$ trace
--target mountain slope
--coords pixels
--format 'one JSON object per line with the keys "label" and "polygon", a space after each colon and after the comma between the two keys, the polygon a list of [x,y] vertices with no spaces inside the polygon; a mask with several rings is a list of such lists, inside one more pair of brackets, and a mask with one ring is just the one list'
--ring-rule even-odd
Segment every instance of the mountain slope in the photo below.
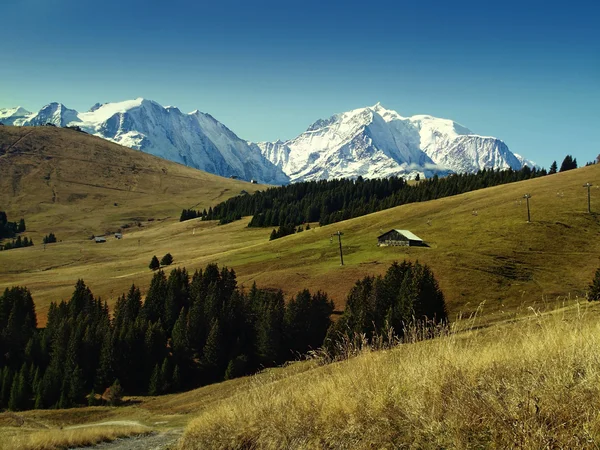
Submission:
{"label": "mountain slope", "polygon": [[5,109],[0,109],[0,123],[7,125],[19,125],[28,118],[32,113],[23,108],[19,106],[18,107]]}
{"label": "mountain slope", "polygon": [[526,161],[516,157],[500,139],[475,135],[469,130],[453,121],[423,115],[404,118],[394,111],[383,108],[379,103],[371,107],[362,108],[335,115],[326,120],[318,120],[299,136],[286,142],[262,143],[255,144],[271,162],[281,168],[294,181],[312,180],[339,177],[355,177],[360,176],[372,178],[393,175],[414,177],[417,173],[430,177],[433,173],[461,172],[474,172],[483,168],[520,169]]}
{"label": "mountain slope", "polygon": [[134,100],[93,106],[88,112],[80,113],[59,103],[50,103],[36,113],[17,117],[6,109],[7,124],[26,126],[37,126],[49,123],[62,127],[77,125],[87,132],[131,148],[222,176],[234,176],[248,181],[254,179],[260,182],[275,184],[283,184],[289,181],[286,175],[266,159],[259,150],[239,138],[230,130],[211,116],[197,111],[187,114],[174,107],[165,108],[153,101],[140,98]]}
{"label": "mountain slope", "polygon": [[115,144],[102,139],[72,130],[50,127],[17,127],[3,126],[0,130],[0,209],[7,211],[10,217],[24,217],[37,243],[49,232],[54,232],[61,239],[82,239],[119,228],[123,225],[145,221],[149,217],[178,219],[182,208],[207,208],[216,202],[238,194],[243,190],[251,192],[259,186],[206,173]]}

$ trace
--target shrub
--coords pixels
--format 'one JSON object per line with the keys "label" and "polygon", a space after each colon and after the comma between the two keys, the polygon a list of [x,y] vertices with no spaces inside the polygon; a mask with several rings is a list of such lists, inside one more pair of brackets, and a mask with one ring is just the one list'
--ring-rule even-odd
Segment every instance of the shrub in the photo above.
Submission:
{"label": "shrub", "polygon": [[112,386],[106,389],[103,395],[102,394],[102,399],[107,402],[111,406],[117,406],[122,403],[123,393],[122,388],[120,384],[119,380],[115,380]]}
{"label": "shrub", "polygon": [[595,301],[600,300],[600,268],[596,270],[595,276],[592,282],[589,286],[588,299],[590,301]]}

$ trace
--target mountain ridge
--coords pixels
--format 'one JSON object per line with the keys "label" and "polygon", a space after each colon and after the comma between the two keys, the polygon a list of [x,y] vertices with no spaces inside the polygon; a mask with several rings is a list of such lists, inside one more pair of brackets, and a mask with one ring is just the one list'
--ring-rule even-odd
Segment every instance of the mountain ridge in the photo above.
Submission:
{"label": "mountain ridge", "polygon": [[77,126],[86,132],[119,144],[214,174],[271,184],[286,184],[289,180],[285,174],[262,156],[259,150],[254,149],[210,115],[197,111],[187,114],[174,107],[164,107],[154,101],[142,98],[113,103],[96,104],[86,112],[81,113],[56,102],[48,104],[37,112],[23,116],[9,115],[6,110],[0,110],[0,117],[6,116],[2,121],[15,126],[40,126],[49,123],[60,127]]}
{"label": "mountain ridge", "polygon": [[185,114],[175,106],[162,107],[158,102],[141,98],[105,104],[96,103],[86,112],[81,113],[60,103],[50,103],[33,114],[23,108],[0,109],[0,122],[10,125],[29,126],[52,124],[63,127],[76,125],[87,132],[116,143],[195,168],[219,175],[272,184],[335,178],[378,177],[401,176],[409,179],[454,173],[475,172],[482,169],[519,169],[526,165],[533,167],[534,163],[519,155],[512,153],[504,141],[495,137],[479,135],[455,121],[423,114],[405,117],[395,111],[383,107],[381,103],[336,114],[324,119],[318,119],[297,137],[285,141],[263,142],[245,141],[211,115],[197,110]]}
{"label": "mountain ridge", "polygon": [[428,115],[402,116],[395,111],[384,108],[380,102],[373,106],[361,108],[333,115],[326,119],[318,119],[296,138],[285,141],[255,143],[265,157],[282,169],[290,178],[292,182],[342,176],[351,177],[403,176],[409,178],[456,172],[475,172],[484,168],[509,169],[518,170],[525,165],[534,166],[532,162],[512,153],[501,139],[476,134],[466,127],[452,120],[439,118]]}

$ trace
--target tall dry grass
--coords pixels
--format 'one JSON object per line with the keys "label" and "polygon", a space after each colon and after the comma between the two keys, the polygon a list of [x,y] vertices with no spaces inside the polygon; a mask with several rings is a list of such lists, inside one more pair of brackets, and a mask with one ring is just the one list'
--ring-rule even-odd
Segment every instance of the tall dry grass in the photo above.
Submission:
{"label": "tall dry grass", "polygon": [[0,449],[21,450],[54,450],[95,445],[104,442],[109,442],[121,437],[147,434],[151,432],[149,428],[141,426],[92,426],[83,428],[65,429],[56,429],[37,431],[24,435],[20,435],[8,438],[0,443]]}
{"label": "tall dry grass", "polygon": [[540,314],[534,311],[528,320],[483,330],[449,334],[429,341],[401,345],[392,349],[374,352],[364,345],[362,353],[351,359],[319,367],[287,378],[270,381],[262,377],[246,392],[225,400],[206,411],[190,423],[181,442],[181,449],[226,448],[231,449],[321,448],[338,449],[389,448],[598,448],[600,444],[600,324],[596,315],[578,310],[573,314]]}

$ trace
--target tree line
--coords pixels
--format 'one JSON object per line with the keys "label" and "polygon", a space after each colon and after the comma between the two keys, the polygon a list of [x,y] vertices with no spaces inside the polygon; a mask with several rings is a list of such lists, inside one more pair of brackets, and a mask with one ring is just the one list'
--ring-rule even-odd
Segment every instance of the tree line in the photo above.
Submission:
{"label": "tree line", "polygon": [[26,226],[25,221],[22,217],[18,222],[10,222],[5,211],[0,211],[0,240],[5,239],[13,238],[17,236],[17,238],[3,244],[0,244],[0,250],[7,250],[15,248],[28,247],[33,245],[33,241],[27,237],[23,238],[17,235],[26,231]]}
{"label": "tree line", "polygon": [[198,217],[204,220],[218,220],[222,223],[227,223],[245,216],[252,216],[249,227],[289,227],[282,230],[284,234],[293,227],[304,223],[315,222],[324,225],[341,221],[409,203],[425,201],[446,197],[484,188],[543,176],[547,174],[545,169],[530,168],[526,166],[519,170],[498,170],[484,169],[474,174],[457,174],[442,178],[435,176],[411,185],[399,176],[381,179],[364,179],[359,176],[356,180],[346,179],[322,180],[296,183],[285,186],[269,188],[265,191],[258,191],[251,195],[244,195],[231,198],[215,206],[203,211],[183,210],[181,219]]}
{"label": "tree line", "polygon": [[366,278],[358,282],[348,296],[348,307],[336,325],[332,325],[333,303],[324,292],[312,293],[305,289],[286,301],[281,290],[258,289],[255,284],[247,292],[237,286],[235,271],[212,264],[190,276],[185,269],[176,268],[167,276],[162,270],[154,273],[144,303],[139,288],[134,285],[118,299],[111,316],[107,304],[94,296],[83,280],[78,280],[70,300],[50,304],[46,328],[38,328],[34,302],[29,291],[22,287],[7,288],[0,298],[0,409],[63,408],[96,403],[99,394],[110,402],[122,392],[137,395],[156,395],[188,389],[252,373],[262,368],[281,364],[324,345],[326,338],[333,343],[346,330],[368,332],[387,323],[401,335],[405,325],[415,318],[442,321],[447,319],[443,297],[430,270],[419,263],[393,264],[384,278]]}
{"label": "tree line", "polygon": [[20,248],[33,246],[33,240],[26,237],[22,238],[21,236],[17,236],[17,238],[12,240],[12,241],[4,243],[5,244],[0,245],[0,250],[8,250],[16,248]]}
{"label": "tree line", "polygon": [[447,323],[448,317],[444,296],[430,268],[423,264],[405,261],[401,263],[394,262],[383,276],[367,276],[357,281],[348,295],[345,309],[341,318],[330,327],[325,344],[330,351],[335,351],[335,345],[340,336],[364,333],[369,341],[375,336],[386,334],[391,328],[395,337],[403,338],[407,327],[416,323],[431,327]]}
{"label": "tree line", "polygon": [[[190,276],[185,269],[173,269],[168,277],[162,270],[154,274],[144,303],[139,288],[134,285],[117,300],[112,317],[106,303],[95,297],[82,280],[78,281],[70,300],[50,304],[46,328],[38,330],[34,304],[29,290],[19,287],[7,289],[0,298],[0,408],[19,410],[31,408],[64,408],[84,404],[87,398],[94,398],[119,381],[124,393],[154,395],[187,389],[251,373],[261,368],[280,364],[321,345],[329,327],[333,304],[324,293],[303,291],[285,304],[283,292],[259,289],[254,285],[247,293],[238,288],[234,271],[211,264]],[[301,326],[309,318],[311,327]]]}
{"label": "tree line", "polygon": [[19,233],[25,232],[26,230],[25,220],[22,218],[17,222],[9,222],[6,212],[0,210],[0,239],[11,238],[15,237]]}

